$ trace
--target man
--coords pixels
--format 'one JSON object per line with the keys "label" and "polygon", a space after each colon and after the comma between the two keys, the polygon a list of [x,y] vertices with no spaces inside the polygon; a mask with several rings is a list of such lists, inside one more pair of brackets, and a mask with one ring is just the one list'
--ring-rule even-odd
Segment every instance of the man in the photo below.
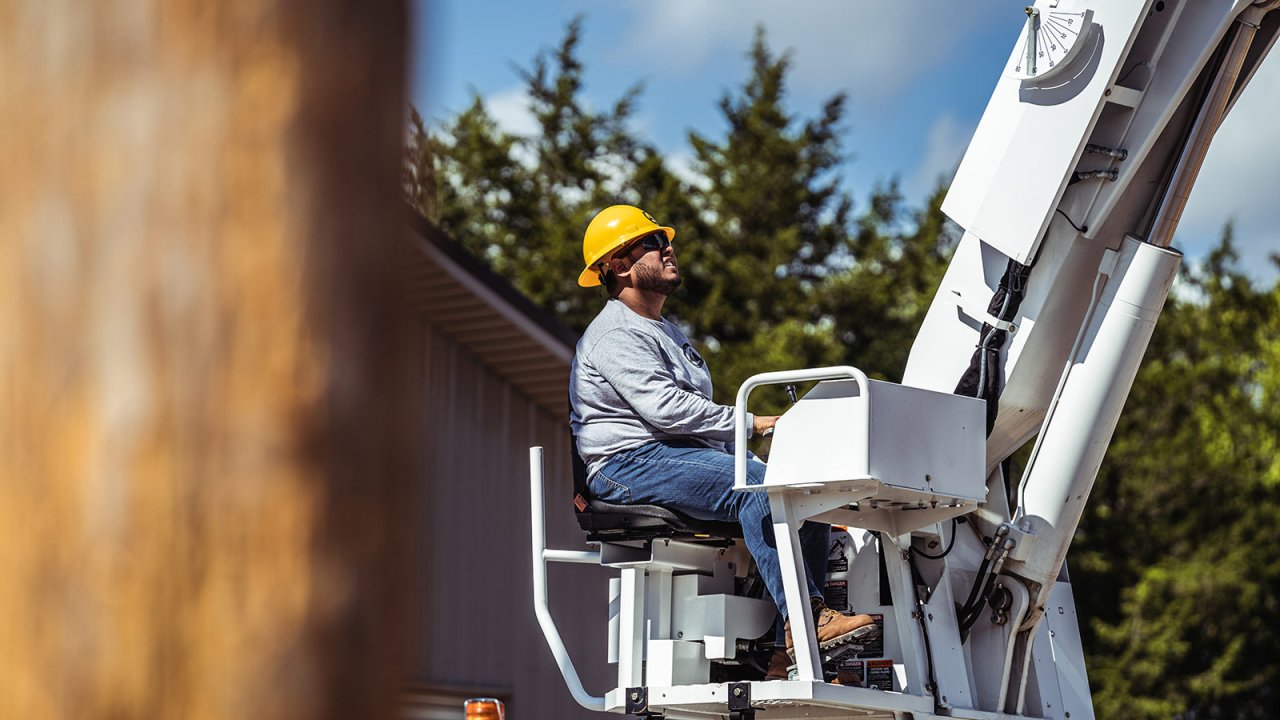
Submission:
{"label": "man", "polygon": [[[617,204],[598,213],[586,229],[583,248],[585,267],[577,282],[585,288],[603,284],[611,297],[579,341],[570,380],[571,426],[588,472],[590,492],[600,499],[621,504],[652,504],[670,508],[699,519],[738,522],[767,589],[784,618],[788,617],[767,495],[734,491],[733,408],[713,403],[711,377],[703,361],[681,330],[660,315],[666,299],[680,286],[681,277],[673,246],[674,228],[661,226],[641,209]],[[824,649],[858,638],[872,638],[879,630],[869,615],[847,616],[825,607],[818,584],[824,577],[829,526],[806,522],[799,532],[806,557],[808,587],[820,647]],[[767,679],[784,678],[794,650],[787,621],[784,650],[774,650]],[[747,416],[754,434],[772,429],[777,416]],[[748,462],[749,484],[762,483],[765,467],[761,461]]]}

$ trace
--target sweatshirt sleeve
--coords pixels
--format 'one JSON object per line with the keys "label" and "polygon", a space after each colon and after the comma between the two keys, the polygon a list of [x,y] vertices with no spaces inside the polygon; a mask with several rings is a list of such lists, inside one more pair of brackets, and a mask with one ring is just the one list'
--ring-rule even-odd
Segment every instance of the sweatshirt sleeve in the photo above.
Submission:
{"label": "sweatshirt sleeve", "polygon": [[[614,390],[643,420],[659,430],[674,435],[700,436],[729,443],[734,440],[733,407],[717,404],[702,394],[681,387],[663,355],[655,338],[644,333],[615,329],[610,334],[622,333],[626,338],[612,337],[610,342],[598,342],[590,356],[595,368]],[[750,436],[753,419],[748,413],[747,425]]]}

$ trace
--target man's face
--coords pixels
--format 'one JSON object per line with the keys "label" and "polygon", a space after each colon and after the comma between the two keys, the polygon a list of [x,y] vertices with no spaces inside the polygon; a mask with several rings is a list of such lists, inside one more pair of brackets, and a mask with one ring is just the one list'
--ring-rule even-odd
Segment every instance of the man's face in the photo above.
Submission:
{"label": "man's face", "polygon": [[646,238],[640,243],[635,244],[625,256],[630,260],[634,287],[640,290],[656,292],[669,296],[680,286],[682,280],[676,259],[673,245],[666,241],[665,233],[657,232]]}

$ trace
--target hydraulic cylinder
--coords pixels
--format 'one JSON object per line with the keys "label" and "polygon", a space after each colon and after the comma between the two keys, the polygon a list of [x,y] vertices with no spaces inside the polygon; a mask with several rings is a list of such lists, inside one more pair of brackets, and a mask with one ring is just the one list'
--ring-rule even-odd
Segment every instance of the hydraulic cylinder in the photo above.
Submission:
{"label": "hydraulic cylinder", "polygon": [[1181,254],[1175,250],[1157,247],[1126,235],[1111,273],[1100,270],[1099,280],[1106,280],[1093,311],[1085,317],[1085,331],[1078,339],[1044,423],[1021,486],[1013,524],[1026,533],[1007,563],[1004,571],[1040,585],[1036,606],[1041,604],[1059,573],[1108,445],[1180,263]]}

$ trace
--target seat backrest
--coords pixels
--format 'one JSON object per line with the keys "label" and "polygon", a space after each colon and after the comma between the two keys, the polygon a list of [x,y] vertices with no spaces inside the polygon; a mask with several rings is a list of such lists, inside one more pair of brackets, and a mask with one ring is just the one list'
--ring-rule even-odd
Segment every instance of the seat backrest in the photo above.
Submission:
{"label": "seat backrest", "polygon": [[570,445],[570,453],[574,490],[574,503],[576,512],[581,513],[586,510],[586,506],[590,498],[590,493],[588,483],[588,472],[587,467],[578,450],[576,439],[571,430],[569,437]]}

